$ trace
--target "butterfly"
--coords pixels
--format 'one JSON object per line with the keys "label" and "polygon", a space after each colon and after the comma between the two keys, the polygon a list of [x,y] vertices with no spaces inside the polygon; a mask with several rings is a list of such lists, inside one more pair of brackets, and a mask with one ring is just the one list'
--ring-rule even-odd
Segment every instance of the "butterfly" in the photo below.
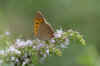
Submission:
{"label": "butterfly", "polygon": [[34,33],[34,36],[41,40],[48,40],[52,38],[53,36],[54,38],[54,31],[51,25],[49,24],[48,23],[43,14],[39,11],[38,10],[34,19],[34,31],[33,29]]}

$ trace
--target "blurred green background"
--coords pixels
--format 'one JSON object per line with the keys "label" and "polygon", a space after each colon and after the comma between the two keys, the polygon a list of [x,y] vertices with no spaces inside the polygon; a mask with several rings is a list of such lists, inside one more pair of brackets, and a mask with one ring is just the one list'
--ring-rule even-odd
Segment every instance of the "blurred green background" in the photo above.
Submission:
{"label": "blurred green background", "polygon": [[[32,21],[37,10],[38,12],[38,10],[42,11],[49,23],[53,25],[54,29],[55,27],[55,25],[61,26],[66,30],[70,28],[71,28],[80,32],[84,35],[84,39],[85,38],[87,42],[87,46],[85,47],[82,46],[78,44],[74,44],[69,46],[69,48],[66,48],[63,53],[63,56],[59,57],[53,56],[54,57],[49,57],[48,63],[44,64],[39,64],[36,66],[100,66],[100,52],[99,54],[100,47],[99,43],[100,43],[100,23],[100,0],[0,0],[0,31],[7,31],[14,32],[22,34],[24,34],[27,39],[29,39],[33,37],[33,31],[32,33],[33,27],[33,23]],[[7,64],[6,66],[8,66]]]}

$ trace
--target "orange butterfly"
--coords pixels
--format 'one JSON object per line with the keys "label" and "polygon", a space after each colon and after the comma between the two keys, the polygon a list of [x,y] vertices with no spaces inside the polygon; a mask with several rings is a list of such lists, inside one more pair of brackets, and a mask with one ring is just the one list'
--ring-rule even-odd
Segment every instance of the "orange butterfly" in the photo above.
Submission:
{"label": "orange butterfly", "polygon": [[54,34],[54,31],[50,24],[48,24],[48,23],[43,15],[39,10],[36,14],[34,21],[34,33],[35,37],[39,38],[41,40],[47,40],[52,38],[53,36],[54,38],[53,32]]}

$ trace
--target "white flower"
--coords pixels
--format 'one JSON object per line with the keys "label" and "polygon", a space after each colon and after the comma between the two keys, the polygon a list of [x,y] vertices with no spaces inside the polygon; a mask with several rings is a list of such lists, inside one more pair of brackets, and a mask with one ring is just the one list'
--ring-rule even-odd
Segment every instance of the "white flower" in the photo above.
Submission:
{"label": "white flower", "polygon": [[67,45],[68,46],[70,41],[67,37],[65,40],[65,45]]}
{"label": "white flower", "polygon": [[18,40],[16,42],[17,47],[16,45],[17,48],[21,48],[25,47],[25,43],[27,42]]}
{"label": "white flower", "polygon": [[65,48],[67,47],[63,44],[59,45],[62,47],[60,48]]}
{"label": "white flower", "polygon": [[35,40],[38,42],[40,42],[40,40],[38,39]]}
{"label": "white flower", "polygon": [[60,44],[61,48],[68,48],[69,43],[69,39],[67,38],[66,38],[64,43],[62,43]]}
{"label": "white flower", "polygon": [[21,41],[19,44],[19,46],[25,46],[25,41]]}
{"label": "white flower", "polygon": [[62,36],[63,32],[61,29],[59,30],[57,30],[56,33],[54,33],[55,38],[60,38]]}
{"label": "white flower", "polygon": [[27,40],[26,43],[26,45],[31,46],[32,46],[32,41],[31,40]]}
{"label": "white flower", "polygon": [[46,52],[49,56],[49,49],[47,49]]}
{"label": "white flower", "polygon": [[21,54],[21,52],[15,48],[11,46],[8,50],[9,53],[12,53]]}
{"label": "white flower", "polygon": [[41,43],[37,46],[37,49],[41,49],[39,48],[46,46],[45,44]]}
{"label": "white flower", "polygon": [[15,47],[20,48],[24,48],[26,46],[32,46],[33,42],[30,40],[25,41],[20,39],[16,39],[16,44],[17,46]]}
{"label": "white flower", "polygon": [[51,43],[55,43],[56,41],[53,39],[50,40]]}
{"label": "white flower", "polygon": [[55,34],[55,38],[60,38],[61,36],[61,34]]}
{"label": "white flower", "polygon": [[22,66],[26,66],[24,65],[27,63],[23,62]]}
{"label": "white flower", "polygon": [[33,46],[34,50],[36,47],[37,46]]}
{"label": "white flower", "polygon": [[58,30],[57,31],[58,34],[62,34],[63,33],[62,29]]}
{"label": "white flower", "polygon": [[16,58],[16,62],[19,62],[18,58],[17,60]]}
{"label": "white flower", "polygon": [[14,55],[13,57],[12,55],[11,60],[14,61],[15,59]]}
{"label": "white flower", "polygon": [[48,56],[46,54],[42,54],[44,55],[42,56],[46,58]]}
{"label": "white flower", "polygon": [[19,43],[21,40],[22,39],[16,39],[16,43]]}
{"label": "white flower", "polygon": [[5,55],[5,51],[4,50],[0,50],[0,55]]}
{"label": "white flower", "polygon": [[5,35],[10,35],[12,33],[8,32],[5,32]]}

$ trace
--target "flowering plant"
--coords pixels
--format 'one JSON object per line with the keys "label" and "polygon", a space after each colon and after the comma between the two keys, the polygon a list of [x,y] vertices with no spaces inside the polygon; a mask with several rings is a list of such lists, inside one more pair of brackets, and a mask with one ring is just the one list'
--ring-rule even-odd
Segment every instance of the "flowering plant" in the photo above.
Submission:
{"label": "flowering plant", "polygon": [[4,35],[3,34],[1,38],[0,36],[0,43],[2,43],[2,42],[6,44],[7,45],[9,46],[5,48],[6,49],[0,50],[0,62],[1,64],[5,63],[9,63],[14,65],[15,66],[28,66],[30,64],[35,64],[33,65],[40,63],[45,63],[49,56],[62,56],[62,50],[63,48],[67,48],[70,43],[72,40],[76,40],[80,42],[80,44],[84,45],[86,44],[84,38],[83,40],[83,36],[78,32],[71,30],[71,29],[66,32],[64,32],[64,31],[60,29],[61,30],[57,30],[54,34],[54,37],[52,39],[43,41],[43,40],[36,39],[34,40],[26,40],[19,38],[14,39],[10,38],[12,37],[9,32],[5,32],[7,33]]}

